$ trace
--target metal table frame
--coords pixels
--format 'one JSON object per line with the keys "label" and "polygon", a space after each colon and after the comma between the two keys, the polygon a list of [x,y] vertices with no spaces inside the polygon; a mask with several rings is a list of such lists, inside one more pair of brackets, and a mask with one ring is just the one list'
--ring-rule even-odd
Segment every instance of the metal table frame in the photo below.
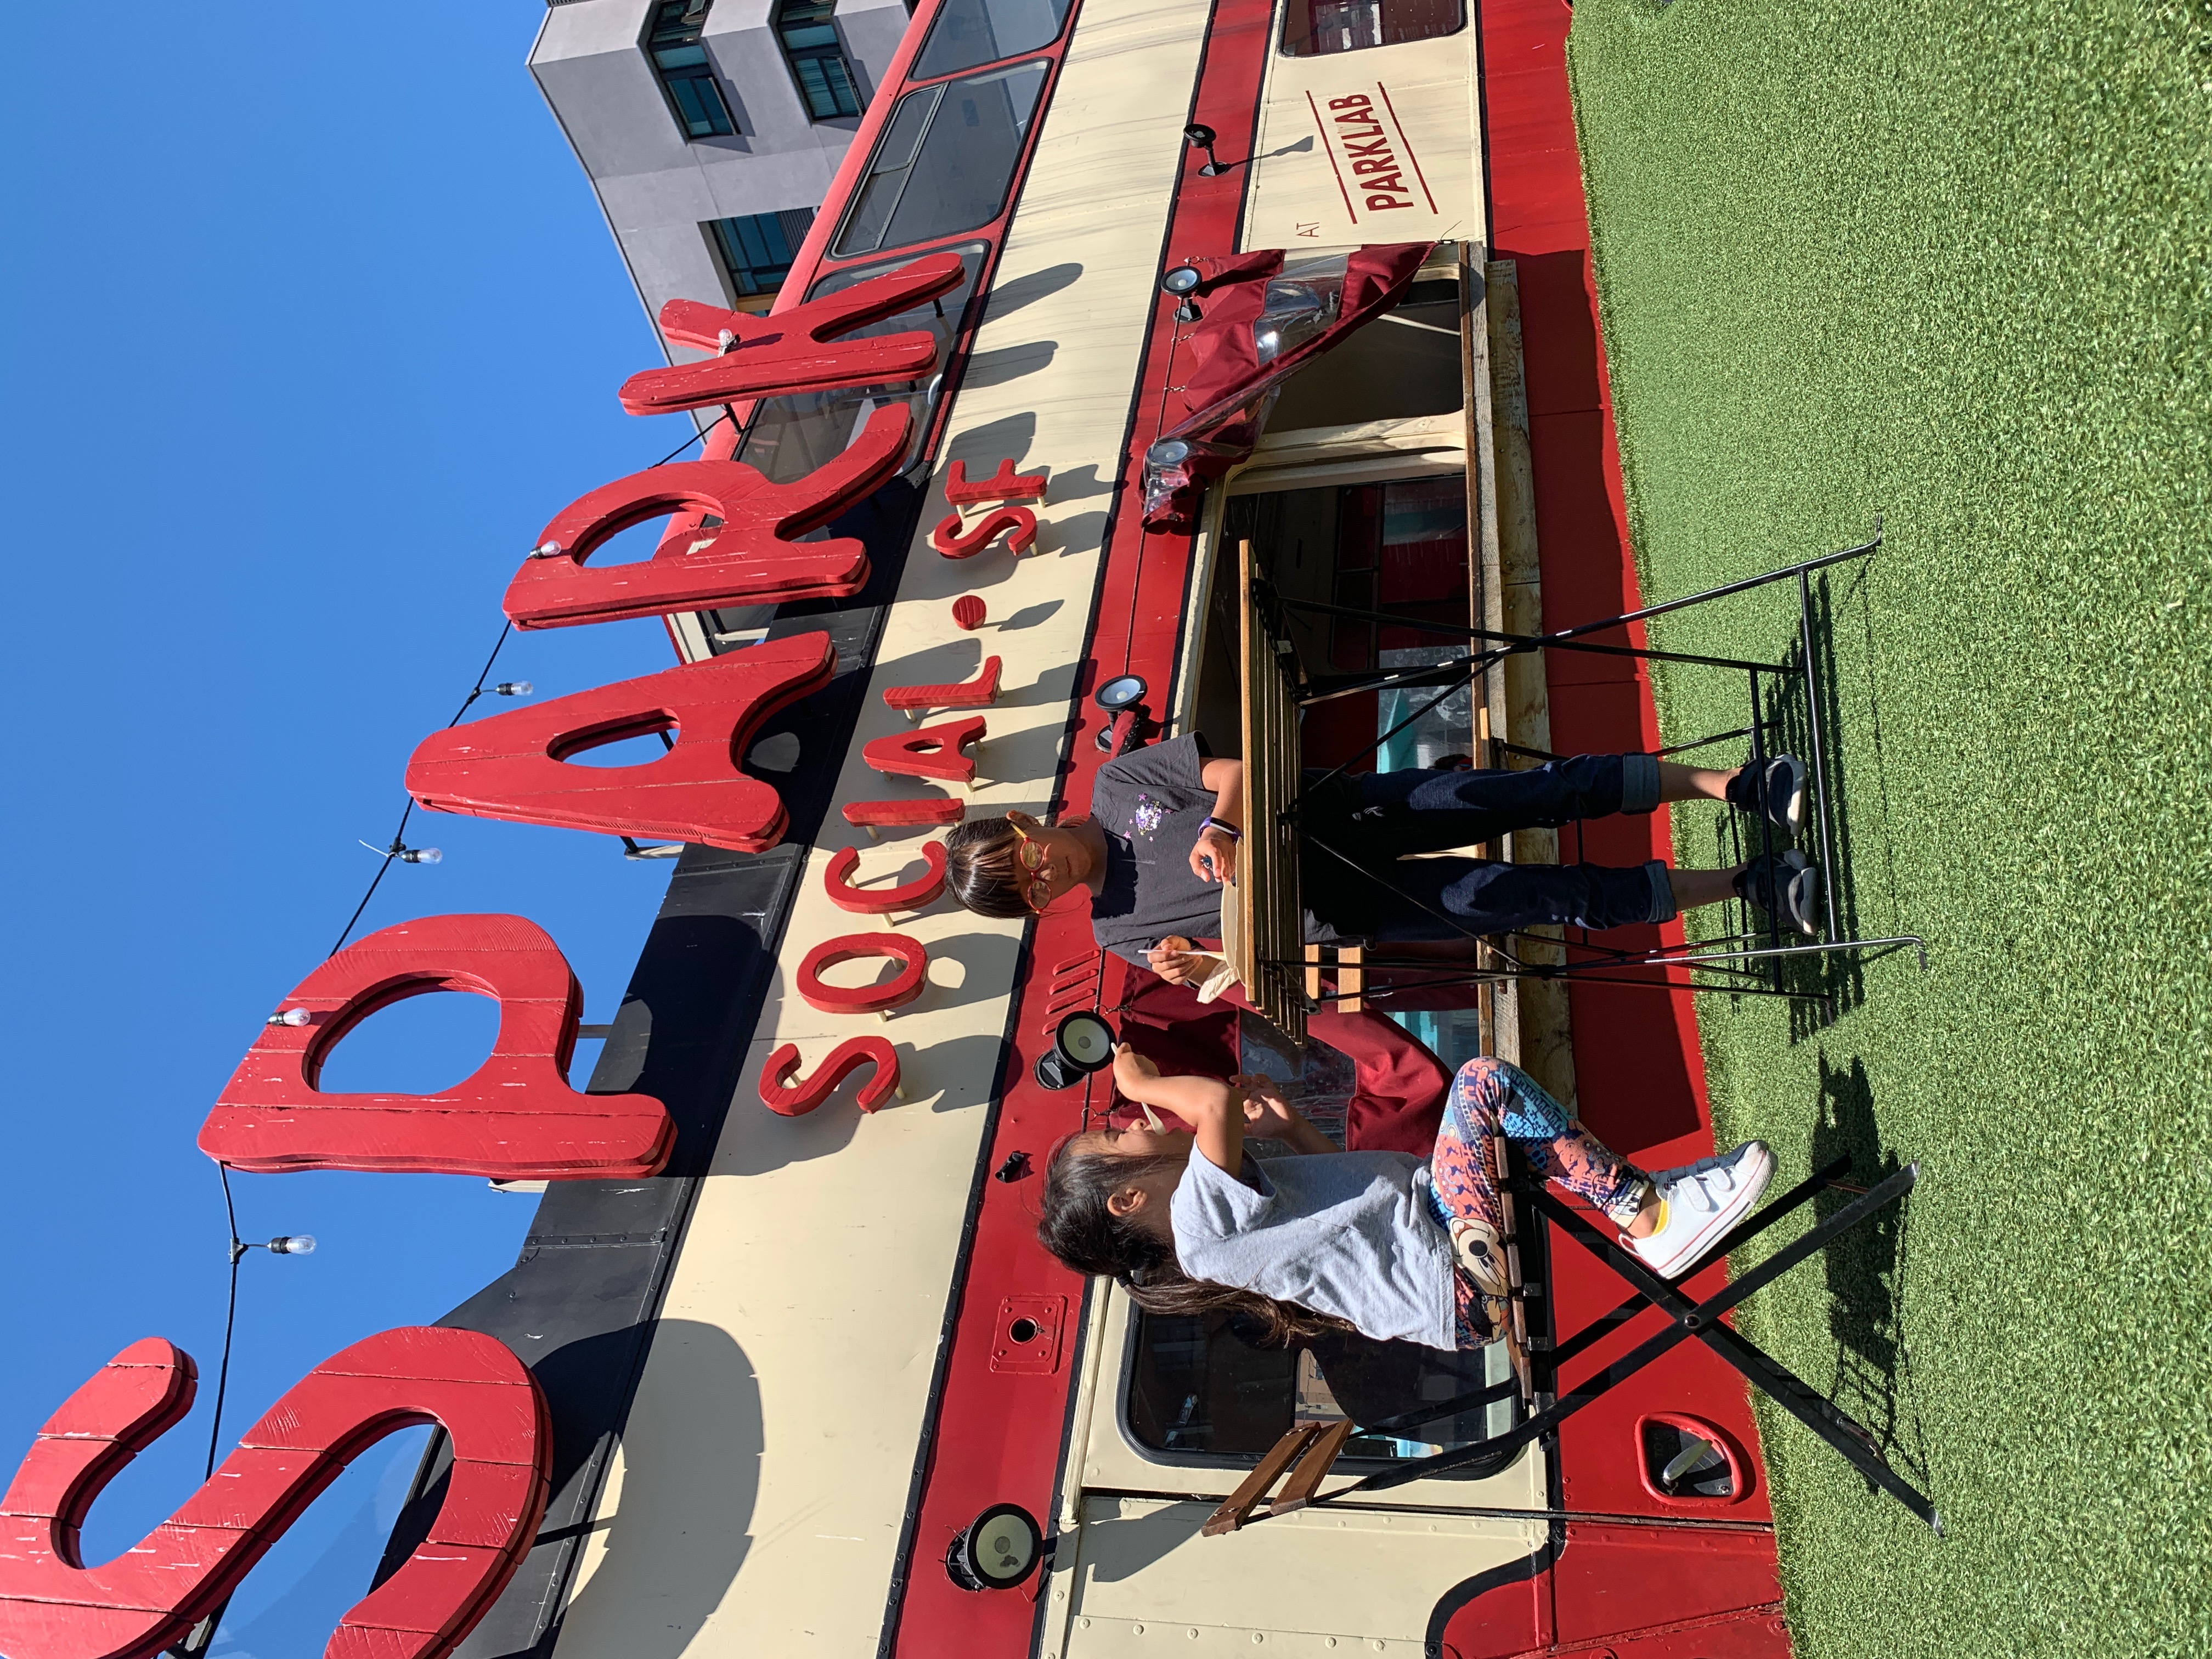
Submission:
{"label": "metal table frame", "polygon": [[[1809,940],[1783,934],[1781,920],[1771,915],[1758,927],[1748,904],[1734,930],[1713,939],[1636,951],[1598,943],[1584,933],[1565,938],[1531,931],[1480,936],[1457,918],[1431,912],[1477,946],[1472,963],[1369,953],[1362,968],[1390,970],[1392,983],[1324,994],[1313,1001],[1384,999],[1393,993],[1521,978],[1562,979],[1660,989],[1775,996],[1821,1005],[1833,1012],[1828,993],[1791,988],[1784,973],[1792,960],[1845,956],[1863,963],[1911,948],[1927,969],[1926,940],[1916,933],[1863,939],[1846,930],[1837,904],[1830,760],[1821,728],[1828,705],[1813,648],[1811,574],[1824,568],[1873,556],[1882,541],[1879,520],[1870,539],[1858,545],[1640,610],[1541,635],[1516,635],[1255,592],[1258,609],[1273,617],[1304,613],[1410,629],[1477,641],[1484,647],[1447,663],[1349,675],[1304,676],[1300,708],[1361,692],[1437,685],[1440,691],[1318,782],[1330,781],[1467,684],[1509,657],[1534,651],[1561,650],[1730,670],[1747,675],[1750,724],[1661,750],[1662,757],[1747,738],[1753,764],[1767,757],[1767,736],[1784,723],[1763,701],[1776,690],[1802,693],[1813,817],[1823,879],[1826,936]],[[1589,636],[1793,580],[1796,586],[1798,617],[1794,644],[1777,663],[1598,642]],[[1304,844],[1387,887],[1385,876],[1309,832]],[[1762,817],[1757,826],[1757,854],[1780,850],[1777,827]],[[1539,760],[1557,756],[1501,742],[1504,752]],[[1737,853],[1747,851],[1744,830],[1732,821],[1729,830]],[[1302,961],[1271,964],[1303,969],[1311,965]]]}

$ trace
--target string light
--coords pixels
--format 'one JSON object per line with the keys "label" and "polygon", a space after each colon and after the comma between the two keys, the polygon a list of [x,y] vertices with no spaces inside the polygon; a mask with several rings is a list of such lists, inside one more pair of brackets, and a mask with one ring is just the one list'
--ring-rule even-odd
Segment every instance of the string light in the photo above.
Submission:
{"label": "string light", "polygon": [[313,1016],[306,1008],[295,1007],[273,1013],[267,1018],[266,1024],[274,1027],[299,1028],[310,1024]]}
{"label": "string light", "polygon": [[502,682],[491,689],[497,695],[509,697],[530,696],[534,690],[533,682],[526,680]]}

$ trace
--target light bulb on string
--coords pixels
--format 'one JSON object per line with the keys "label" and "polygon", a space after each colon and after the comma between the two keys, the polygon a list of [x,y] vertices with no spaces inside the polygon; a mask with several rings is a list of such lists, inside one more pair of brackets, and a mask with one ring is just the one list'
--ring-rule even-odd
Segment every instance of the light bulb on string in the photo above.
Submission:
{"label": "light bulb on string", "polygon": [[313,1235],[303,1234],[293,1236],[278,1236],[270,1239],[265,1248],[273,1255],[304,1255],[313,1254],[317,1247],[317,1241]]}
{"label": "light bulb on string", "polygon": [[310,1024],[313,1017],[309,1010],[294,1006],[269,1015],[266,1024],[271,1026],[298,1028]]}
{"label": "light bulb on string", "polygon": [[500,683],[492,688],[495,694],[503,696],[527,696],[534,691],[534,684],[527,679]]}
{"label": "light bulb on string", "polygon": [[435,865],[441,862],[443,854],[441,848],[431,847],[420,848],[400,848],[394,855],[404,863]]}

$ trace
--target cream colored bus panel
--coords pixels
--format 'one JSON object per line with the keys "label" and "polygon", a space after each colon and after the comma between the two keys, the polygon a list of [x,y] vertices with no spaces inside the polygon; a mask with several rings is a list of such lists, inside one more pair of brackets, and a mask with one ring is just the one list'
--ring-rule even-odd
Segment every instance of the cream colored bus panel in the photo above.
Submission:
{"label": "cream colored bus panel", "polygon": [[1220,1538],[1200,1537],[1209,1504],[1114,1495],[1086,1498],[1073,1570],[1057,1575],[1040,1653],[1046,1659],[1109,1659],[1168,1650],[1178,1655],[1310,1656],[1310,1659],[1421,1658],[1429,1616],[1437,1602],[1465,1580],[1528,1557],[1544,1542],[1544,1523],[1487,1518],[1309,1510]]}
{"label": "cream colored bus panel", "polygon": [[1285,57],[1271,47],[1254,148],[1243,237],[1243,247],[1318,248],[1460,238],[1486,240],[1475,100],[1477,37],[1471,25],[1442,38],[1306,58]]}

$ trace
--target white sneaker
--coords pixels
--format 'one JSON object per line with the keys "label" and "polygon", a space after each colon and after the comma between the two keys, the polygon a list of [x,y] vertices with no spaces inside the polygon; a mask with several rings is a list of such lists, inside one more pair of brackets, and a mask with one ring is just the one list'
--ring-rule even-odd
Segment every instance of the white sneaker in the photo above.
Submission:
{"label": "white sneaker", "polygon": [[1622,1241],[1655,1272],[1669,1279],[1681,1275],[1755,1205],[1773,1176],[1774,1164],[1771,1152],[1762,1142],[1752,1141],[1711,1162],[1711,1167],[1686,1166],[1685,1172],[1666,1171],[1666,1178],[1654,1177],[1663,1207],[1660,1226],[1649,1237]]}
{"label": "white sneaker", "polygon": [[1754,1152],[1765,1152],[1764,1143],[1753,1141],[1742,1144],[1730,1152],[1707,1157],[1683,1165],[1646,1173],[1653,1186],[1662,1188],[1686,1176],[1725,1170],[1731,1172],[1731,1180],[1736,1165]]}

